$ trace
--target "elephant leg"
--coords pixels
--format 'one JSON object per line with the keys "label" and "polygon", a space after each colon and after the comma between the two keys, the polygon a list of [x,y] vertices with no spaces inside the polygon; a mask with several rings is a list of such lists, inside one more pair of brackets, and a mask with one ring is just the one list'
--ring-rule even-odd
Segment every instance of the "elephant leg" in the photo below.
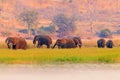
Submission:
{"label": "elephant leg", "polygon": [[109,44],[109,48],[112,48],[112,44],[110,42]]}
{"label": "elephant leg", "polygon": [[47,48],[50,48],[50,44],[47,44]]}
{"label": "elephant leg", "polygon": [[62,46],[58,46],[59,50],[61,47]]}
{"label": "elephant leg", "polygon": [[13,46],[15,49],[20,49],[20,46],[17,44]]}
{"label": "elephant leg", "polygon": [[[81,48],[81,45],[79,45],[79,48]],[[77,46],[76,45],[76,47],[77,47]]]}
{"label": "elephant leg", "polygon": [[53,45],[51,43],[50,48],[53,48]]}
{"label": "elephant leg", "polygon": [[99,48],[99,44],[97,44],[98,49]]}
{"label": "elephant leg", "polygon": [[105,48],[105,46],[106,45],[102,44],[102,48]]}
{"label": "elephant leg", "polygon": [[63,48],[67,48],[67,45],[62,45],[59,47]]}
{"label": "elephant leg", "polygon": [[11,48],[11,47],[8,43],[7,45],[10,50]]}
{"label": "elephant leg", "polygon": [[40,44],[36,47],[39,48],[43,45],[41,44]]}
{"label": "elephant leg", "polygon": [[55,43],[52,48],[54,49],[56,45],[56,43]]}
{"label": "elephant leg", "polygon": [[37,48],[40,48],[43,44],[40,42],[38,42]]}
{"label": "elephant leg", "polygon": [[12,45],[12,49],[16,49],[16,45]]}
{"label": "elephant leg", "polygon": [[38,41],[37,48],[40,48],[42,44],[41,41]]}
{"label": "elephant leg", "polygon": [[98,44],[98,48],[101,48],[101,44],[99,42]]}
{"label": "elephant leg", "polygon": [[13,44],[9,43],[7,43],[8,48],[11,49],[12,49]]}
{"label": "elephant leg", "polygon": [[37,48],[39,45],[40,44],[37,44]]}

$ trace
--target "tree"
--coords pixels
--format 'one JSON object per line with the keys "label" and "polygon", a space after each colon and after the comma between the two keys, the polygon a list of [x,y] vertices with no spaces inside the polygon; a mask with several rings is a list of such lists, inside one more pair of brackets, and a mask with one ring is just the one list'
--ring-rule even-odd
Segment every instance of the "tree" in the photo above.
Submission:
{"label": "tree", "polygon": [[63,14],[59,14],[55,16],[53,20],[53,22],[58,28],[58,30],[56,32],[58,33],[58,37],[61,37],[70,35],[70,33],[75,31],[75,23],[74,25],[75,20],[73,18],[69,18],[67,17]]}
{"label": "tree", "polygon": [[30,30],[32,26],[37,26],[37,25],[39,21],[39,17],[38,13],[34,10],[27,10],[23,11],[19,16],[19,19],[27,25],[28,29],[28,37],[32,36],[31,35],[31,31]]}
{"label": "tree", "polygon": [[103,29],[102,31],[101,29],[99,36],[102,37],[111,37],[112,36],[112,32],[108,29]]}
{"label": "tree", "polygon": [[41,34],[43,32],[48,34],[56,32],[55,31],[55,26],[52,24],[48,25],[50,26],[41,26],[38,30],[38,34]]}
{"label": "tree", "polygon": [[69,3],[72,3],[73,0],[68,0]]}

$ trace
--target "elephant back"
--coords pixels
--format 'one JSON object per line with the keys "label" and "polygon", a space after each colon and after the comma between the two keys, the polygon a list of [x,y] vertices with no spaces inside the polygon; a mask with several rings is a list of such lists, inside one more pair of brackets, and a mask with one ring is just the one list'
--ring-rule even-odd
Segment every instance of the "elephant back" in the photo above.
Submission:
{"label": "elephant back", "polygon": [[52,44],[52,38],[50,36],[46,35],[40,35],[39,38],[39,40],[43,42],[44,41],[50,44]]}
{"label": "elephant back", "polygon": [[73,39],[66,39],[66,47],[69,48],[75,48],[76,47],[75,43]]}
{"label": "elephant back", "polygon": [[33,40],[33,44],[37,43],[36,42],[36,41],[40,41],[45,42],[43,41],[48,42],[51,44],[52,44],[52,38],[50,36],[46,35],[36,35]]}

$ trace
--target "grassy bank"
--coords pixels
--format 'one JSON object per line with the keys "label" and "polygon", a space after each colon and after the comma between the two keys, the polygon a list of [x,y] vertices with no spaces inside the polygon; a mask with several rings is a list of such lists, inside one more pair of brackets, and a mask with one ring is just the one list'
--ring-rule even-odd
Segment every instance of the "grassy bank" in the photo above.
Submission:
{"label": "grassy bank", "polygon": [[119,48],[108,49],[106,48],[102,49],[96,48],[84,48],[78,49],[80,48],[72,49],[49,49],[43,48],[39,49],[31,48],[33,49],[23,50],[14,50],[4,49],[0,49],[0,63],[7,64],[54,64],[71,63],[118,63],[120,59],[120,54],[119,50],[120,50]]}

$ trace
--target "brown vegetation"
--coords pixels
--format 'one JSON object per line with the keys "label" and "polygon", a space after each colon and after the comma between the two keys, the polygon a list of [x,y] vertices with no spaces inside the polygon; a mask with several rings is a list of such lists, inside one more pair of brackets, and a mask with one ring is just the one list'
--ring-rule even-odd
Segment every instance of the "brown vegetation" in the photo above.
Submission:
{"label": "brown vegetation", "polygon": [[18,32],[19,29],[27,29],[26,25],[19,22],[17,18],[17,17],[22,11],[27,10],[36,10],[38,11],[40,16],[39,23],[36,27],[38,28],[38,27],[46,25],[50,25],[54,16],[60,13],[62,13],[70,17],[72,16],[76,19],[75,24],[77,28],[76,32],[73,34],[72,32],[72,35],[78,35],[82,37],[80,38],[91,38],[95,37],[96,33],[103,29],[107,28],[114,32],[117,30],[119,30],[120,24],[119,25],[120,17],[120,0],[70,0],[72,1],[68,0],[0,0],[0,36],[7,36],[11,35],[16,36],[23,36],[25,37],[27,35]]}

